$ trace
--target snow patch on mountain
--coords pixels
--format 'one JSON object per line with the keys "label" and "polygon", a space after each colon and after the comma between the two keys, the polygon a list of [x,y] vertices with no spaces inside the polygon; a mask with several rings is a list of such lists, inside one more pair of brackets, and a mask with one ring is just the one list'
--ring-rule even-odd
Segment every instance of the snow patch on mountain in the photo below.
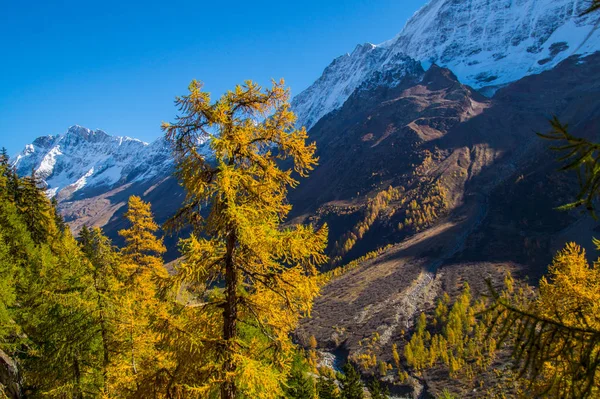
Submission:
{"label": "snow patch on mountain", "polygon": [[[586,55],[600,50],[600,30],[597,25],[597,15],[581,15],[590,2],[582,0],[431,0],[416,13],[396,37],[379,45],[367,44],[357,46],[353,52],[337,58],[325,69],[321,77],[312,85],[294,98],[292,105],[298,117],[298,124],[310,128],[322,117],[332,111],[341,107],[348,97],[364,82],[376,74],[404,67],[404,63],[416,60],[426,68],[434,63],[452,70],[461,82],[487,93],[493,93],[495,89],[528,75],[551,69],[568,57],[575,54]],[[398,81],[391,81],[390,85],[397,85]]]}
{"label": "snow patch on mountain", "polygon": [[59,156],[63,155],[60,149],[60,144],[55,147],[51,148],[48,152],[43,158],[40,165],[37,169],[37,174],[41,176],[46,177],[51,175],[57,160]]}

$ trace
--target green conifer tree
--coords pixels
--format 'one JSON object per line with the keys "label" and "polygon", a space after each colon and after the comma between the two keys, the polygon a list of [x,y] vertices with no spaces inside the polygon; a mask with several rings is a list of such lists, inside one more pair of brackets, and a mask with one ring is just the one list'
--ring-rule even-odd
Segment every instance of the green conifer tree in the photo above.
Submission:
{"label": "green conifer tree", "polygon": [[19,179],[16,197],[16,203],[19,210],[34,241],[38,243],[46,242],[49,235],[53,233],[50,222],[53,218],[51,205],[45,195],[40,188],[41,183],[38,177],[33,173],[29,176]]}
{"label": "green conifer tree", "polygon": [[29,396],[57,396],[81,398],[85,395],[98,395],[101,391],[101,377],[99,373],[98,350],[99,335],[94,314],[96,305],[90,263],[86,261],[72,235],[67,231],[63,234],[57,234],[58,229],[50,213],[43,213],[52,208],[42,189],[35,184],[34,179],[17,179],[18,183],[10,188],[1,184],[8,200],[0,202],[0,232],[17,271],[14,286],[18,305],[10,314],[12,324],[19,334],[12,334],[7,351],[22,368],[21,373]]}
{"label": "green conifer tree", "polygon": [[363,386],[361,382],[360,374],[358,372],[350,362],[347,362],[343,367],[343,377],[340,382],[341,382],[341,399],[364,399],[364,395]]}
{"label": "green conifer tree", "polygon": [[92,268],[91,273],[93,296],[95,300],[93,315],[100,337],[101,352],[102,360],[99,369],[102,375],[102,389],[105,395],[111,395],[110,382],[113,377],[109,375],[111,364],[111,358],[113,354],[122,351],[123,342],[117,338],[116,330],[118,321],[118,301],[117,296],[120,290],[121,285],[120,281],[123,277],[120,267],[120,260],[117,252],[109,239],[105,236],[100,228],[94,228],[83,232],[80,236],[81,249],[91,264]]}
{"label": "green conifer tree", "polygon": [[367,385],[368,390],[372,399],[388,399],[389,397],[389,391],[386,387],[382,387],[380,383],[377,379],[372,379]]}
{"label": "green conifer tree", "polygon": [[300,355],[297,355],[293,362],[291,370],[286,383],[285,392],[285,399],[311,399],[315,398],[315,383],[314,379],[310,374],[310,367]]}
{"label": "green conifer tree", "polygon": [[55,224],[60,233],[62,233],[67,229],[67,225],[64,220],[64,219],[58,210],[58,202],[55,196],[51,200],[51,213],[53,217],[54,221]]}
{"label": "green conifer tree", "polygon": [[339,391],[335,382],[335,375],[331,369],[322,367],[318,370],[320,375],[318,379],[316,387],[318,399],[340,399]]}

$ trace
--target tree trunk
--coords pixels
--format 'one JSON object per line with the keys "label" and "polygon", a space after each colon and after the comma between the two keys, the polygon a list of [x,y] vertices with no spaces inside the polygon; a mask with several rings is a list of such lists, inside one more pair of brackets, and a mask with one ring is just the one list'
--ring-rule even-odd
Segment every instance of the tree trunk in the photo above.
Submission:
{"label": "tree trunk", "polygon": [[81,399],[83,398],[83,394],[81,388],[81,372],[78,358],[76,356],[74,360],[74,365],[75,389],[75,398],[77,399]]}
{"label": "tree trunk", "polygon": [[[131,359],[133,374],[137,376],[137,370],[135,356],[135,342],[134,333],[133,329],[134,329],[133,325],[132,326],[130,331],[131,347]],[[132,325],[133,323],[133,321],[132,320]]]}
{"label": "tree trunk", "polygon": [[231,232],[227,238],[225,266],[226,268],[225,276],[226,288],[226,295],[224,309],[223,337],[225,342],[223,367],[222,368],[225,380],[221,386],[221,399],[235,399],[237,392],[235,382],[229,379],[227,375],[236,372],[236,366],[233,357],[234,341],[237,336],[237,331],[238,309],[237,310],[238,300],[237,292],[238,286],[238,271],[233,260],[233,256],[236,240],[235,233]]}
{"label": "tree trunk", "polygon": [[100,318],[99,322],[100,326],[103,352],[103,370],[102,368],[103,381],[105,392],[108,392],[107,388],[108,372],[108,367],[110,363],[110,359],[107,329],[105,323],[105,311],[104,304],[102,300],[101,292],[98,283],[98,273],[99,272],[95,271],[94,278],[94,285],[96,290],[97,298],[97,304],[99,312]]}

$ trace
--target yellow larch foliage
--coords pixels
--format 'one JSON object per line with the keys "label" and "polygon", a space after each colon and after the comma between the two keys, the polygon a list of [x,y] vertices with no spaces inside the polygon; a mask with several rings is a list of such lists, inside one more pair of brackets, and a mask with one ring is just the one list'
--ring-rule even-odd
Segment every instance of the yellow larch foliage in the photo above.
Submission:
{"label": "yellow larch foliage", "polygon": [[394,343],[392,346],[392,353],[395,366],[399,369],[400,369],[400,356],[397,349],[397,344]]}
{"label": "yellow larch foliage", "polygon": [[[194,326],[200,319],[215,325],[216,337],[204,329],[193,331],[181,326],[189,335],[185,340],[198,348],[195,352],[203,354],[194,365],[184,364],[178,370],[178,385],[189,391],[202,390],[200,397],[220,394],[223,399],[242,397],[263,398],[277,398],[282,394],[281,383],[289,371],[294,346],[289,337],[300,317],[310,313],[313,299],[318,293],[317,266],[327,261],[324,253],[327,237],[327,226],[317,230],[310,226],[281,227],[291,208],[286,199],[288,189],[298,185],[297,177],[304,177],[317,163],[315,143],[306,144],[307,136],[306,129],[295,129],[295,115],[290,111],[289,92],[281,82],[274,82],[271,88],[263,90],[259,85],[249,81],[224,95],[214,104],[199,82],[193,81],[189,87],[189,94],[176,99],[182,115],[172,124],[164,123],[163,128],[176,153],[179,179],[187,192],[187,201],[169,225],[173,227],[192,225],[193,235],[182,242],[184,260],[176,269],[174,281],[193,295],[196,302],[188,320]],[[207,142],[215,158],[209,160],[196,150],[200,141]],[[203,379],[199,378],[197,367],[202,367]]]}
{"label": "yellow larch foliage", "polygon": [[416,232],[420,231],[427,227],[431,226],[447,208],[445,189],[440,180],[432,181],[425,180],[417,185],[414,190],[415,199],[411,200],[406,208],[405,218],[403,223],[398,226],[399,229],[411,227]]}
{"label": "yellow larch foliage", "polygon": [[400,195],[400,190],[391,186],[380,192],[374,197],[367,200],[366,208],[364,213],[364,217],[354,226],[352,230],[342,236],[339,241],[335,244],[333,258],[339,260],[351,250],[357,242],[361,240],[375,222],[381,213],[386,210],[390,202],[398,199]]}
{"label": "yellow larch foliage", "polygon": [[[530,359],[543,366],[539,377],[535,381],[538,391],[547,390],[553,394],[568,398],[591,398],[600,395],[600,286],[599,260],[591,267],[588,263],[584,249],[574,243],[568,243],[565,248],[556,254],[547,276],[540,279],[539,296],[535,304],[535,315],[546,326],[538,326],[538,333],[535,337],[548,346],[539,355],[542,359]],[[538,356],[534,353],[526,353],[526,358]],[[546,327],[553,322],[557,324],[557,328]]]}
{"label": "yellow larch foliage", "polygon": [[538,307],[540,315],[551,318],[560,318],[561,322],[568,326],[590,327],[600,329],[600,271],[597,267],[598,262],[591,268],[586,258],[585,250],[574,243],[568,243],[564,249],[557,253],[549,270],[549,276],[540,279],[540,293],[538,301]]}
{"label": "yellow larch foliage", "polygon": [[312,368],[313,372],[317,372],[318,359],[317,348],[318,344],[316,338],[312,334],[309,339],[309,347],[307,355],[307,361],[310,367]]}
{"label": "yellow larch foliage", "polygon": [[152,389],[145,385],[152,385],[153,377],[158,370],[169,367],[168,353],[161,351],[157,348],[159,337],[154,325],[156,321],[167,314],[167,304],[158,298],[158,282],[168,276],[161,255],[167,251],[162,240],[155,236],[159,228],[154,220],[150,205],[137,196],[131,196],[128,202],[128,209],[125,215],[130,227],[118,232],[125,240],[125,244],[121,251],[121,262],[122,288],[119,297],[117,331],[121,344],[117,361],[113,362],[111,373],[113,390],[119,393],[119,397],[133,396]]}

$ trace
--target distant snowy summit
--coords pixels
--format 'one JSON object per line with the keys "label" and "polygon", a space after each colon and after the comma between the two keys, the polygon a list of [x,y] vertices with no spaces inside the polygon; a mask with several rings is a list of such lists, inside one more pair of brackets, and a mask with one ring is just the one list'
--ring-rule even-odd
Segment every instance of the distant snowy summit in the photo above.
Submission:
{"label": "distant snowy summit", "polygon": [[150,144],[128,137],[111,136],[102,130],[92,130],[76,125],[69,128],[65,134],[39,137],[14,158],[13,164],[20,175],[30,175],[32,171],[46,183],[49,196],[69,197],[76,192],[85,188],[108,187],[169,175],[174,167],[170,148],[162,137]]}
{"label": "distant snowy summit", "polygon": [[[298,123],[309,128],[325,115],[341,107],[353,92],[376,74],[389,73],[398,68],[406,70],[406,63],[420,62],[426,70],[433,63],[451,69],[462,83],[469,85],[485,94],[492,94],[497,88],[526,76],[554,68],[558,63],[575,54],[586,55],[600,50],[600,30],[596,27],[597,15],[580,16],[591,2],[583,0],[431,0],[414,15],[396,37],[379,45],[368,44],[358,45],[352,53],[336,58],[324,71],[322,75],[315,83],[295,97],[292,104],[298,118]],[[392,86],[399,83],[399,79],[387,79],[386,84]],[[396,73],[397,78],[403,73]]]}

